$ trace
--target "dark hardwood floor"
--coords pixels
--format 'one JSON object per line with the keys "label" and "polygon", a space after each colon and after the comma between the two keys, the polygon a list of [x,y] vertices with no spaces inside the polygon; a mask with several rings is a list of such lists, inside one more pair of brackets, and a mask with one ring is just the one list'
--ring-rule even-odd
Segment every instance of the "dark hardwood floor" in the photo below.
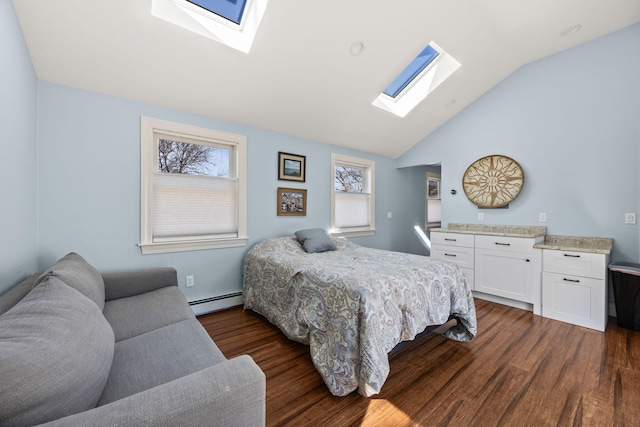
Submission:
{"label": "dark hardwood floor", "polygon": [[459,343],[442,338],[440,328],[390,356],[391,372],[379,395],[367,399],[355,392],[345,397],[332,397],[314,367],[307,346],[291,341],[261,316],[238,307],[201,316],[200,321],[228,359],[241,354],[250,354],[267,376],[267,425],[382,426],[640,426],[640,333],[617,327],[613,317],[604,333],[540,317],[529,312],[481,300],[476,300],[479,334],[472,343]]}

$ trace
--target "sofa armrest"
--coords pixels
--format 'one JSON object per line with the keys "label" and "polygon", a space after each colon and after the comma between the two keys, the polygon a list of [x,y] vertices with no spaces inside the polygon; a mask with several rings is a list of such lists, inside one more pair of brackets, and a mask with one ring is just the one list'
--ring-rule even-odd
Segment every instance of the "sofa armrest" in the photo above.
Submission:
{"label": "sofa armrest", "polygon": [[174,268],[156,268],[154,269],[138,270],[127,272],[122,272],[102,274],[105,287],[105,301],[127,297],[144,293],[168,286],[178,286],[177,273]]}
{"label": "sofa armrest", "polygon": [[100,427],[123,426],[133,427],[140,426],[169,427],[234,426],[264,426],[266,421],[266,405],[265,401],[266,385],[265,375],[249,355],[242,355],[198,372],[94,409],[62,418],[42,425],[47,427],[74,426]]}

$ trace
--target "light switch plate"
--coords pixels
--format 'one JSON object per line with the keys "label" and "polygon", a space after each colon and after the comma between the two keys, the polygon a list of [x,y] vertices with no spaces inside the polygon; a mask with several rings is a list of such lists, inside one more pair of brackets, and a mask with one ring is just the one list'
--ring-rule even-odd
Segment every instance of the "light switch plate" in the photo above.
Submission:
{"label": "light switch plate", "polygon": [[636,214],[634,213],[626,213],[625,216],[625,224],[636,224]]}

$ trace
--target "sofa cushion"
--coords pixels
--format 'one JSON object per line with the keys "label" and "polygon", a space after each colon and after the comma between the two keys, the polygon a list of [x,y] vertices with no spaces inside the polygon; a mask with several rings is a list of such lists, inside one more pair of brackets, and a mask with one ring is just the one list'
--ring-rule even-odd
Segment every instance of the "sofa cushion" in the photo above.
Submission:
{"label": "sofa cushion", "polygon": [[56,262],[50,269],[46,270],[34,285],[34,287],[47,277],[52,276],[57,277],[69,286],[77,290],[98,305],[101,311],[104,307],[105,297],[104,283],[101,274],[82,257],[78,253],[71,252]]}
{"label": "sofa cushion", "polygon": [[107,301],[103,311],[105,317],[112,327],[116,341],[120,341],[181,321],[196,318],[179,288],[175,286],[170,286],[134,296]]}
{"label": "sofa cushion", "polygon": [[104,388],[111,366],[114,349],[114,338],[112,330],[96,304],[55,277],[47,277],[10,310],[0,316],[0,404],[1,424],[14,425],[35,425],[95,407]]}
{"label": "sofa cushion", "polygon": [[116,343],[112,367],[104,392],[97,406],[101,406],[185,376],[227,360],[214,343],[197,319],[193,318],[169,325]]}
{"label": "sofa cushion", "polygon": [[21,300],[29,293],[32,288],[34,284],[41,274],[42,273],[36,273],[31,276],[25,279],[21,282],[9,290],[0,297],[0,314],[3,314],[11,308]]}

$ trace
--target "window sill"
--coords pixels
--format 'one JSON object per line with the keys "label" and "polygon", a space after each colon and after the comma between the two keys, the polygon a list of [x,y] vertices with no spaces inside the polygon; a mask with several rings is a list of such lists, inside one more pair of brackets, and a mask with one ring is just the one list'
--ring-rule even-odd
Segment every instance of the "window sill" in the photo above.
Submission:
{"label": "window sill", "polygon": [[339,230],[333,231],[330,233],[332,236],[339,237],[356,237],[371,236],[375,235],[375,229],[367,229],[365,230],[355,230],[351,231],[345,230]]}
{"label": "window sill", "polygon": [[219,239],[213,240],[191,241],[174,242],[150,243],[139,244],[142,255],[177,252],[226,248],[239,247],[246,246],[248,238],[246,237],[240,237],[242,238]]}

